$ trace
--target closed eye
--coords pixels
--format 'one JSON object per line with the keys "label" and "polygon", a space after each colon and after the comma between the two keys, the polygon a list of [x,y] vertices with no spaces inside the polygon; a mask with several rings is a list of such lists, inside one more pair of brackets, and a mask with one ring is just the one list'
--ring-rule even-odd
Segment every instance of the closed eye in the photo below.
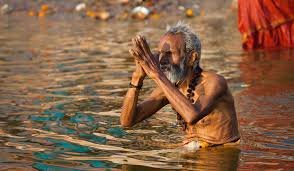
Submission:
{"label": "closed eye", "polygon": [[172,54],[172,52],[170,51],[166,51],[168,52],[164,52],[164,56],[166,57],[170,57]]}

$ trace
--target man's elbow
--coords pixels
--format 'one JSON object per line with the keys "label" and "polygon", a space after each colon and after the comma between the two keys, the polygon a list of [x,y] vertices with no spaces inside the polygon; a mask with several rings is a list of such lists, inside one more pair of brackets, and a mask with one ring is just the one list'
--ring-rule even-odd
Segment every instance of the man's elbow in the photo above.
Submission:
{"label": "man's elbow", "polygon": [[189,125],[193,125],[195,123],[195,119],[191,118],[188,118],[186,121],[187,124]]}
{"label": "man's elbow", "polygon": [[189,125],[192,125],[196,123],[196,121],[197,123],[199,119],[198,114],[199,113],[192,113],[192,115],[186,119],[186,123]]}
{"label": "man's elbow", "polygon": [[186,122],[187,122],[188,125],[193,125],[195,124],[200,120],[206,116],[211,112],[211,109],[207,108],[205,109],[200,112],[191,112],[191,116],[187,118]]}
{"label": "man's elbow", "polygon": [[122,121],[122,119],[120,122],[121,126],[125,128],[130,127],[131,127],[135,124],[134,123],[126,121]]}

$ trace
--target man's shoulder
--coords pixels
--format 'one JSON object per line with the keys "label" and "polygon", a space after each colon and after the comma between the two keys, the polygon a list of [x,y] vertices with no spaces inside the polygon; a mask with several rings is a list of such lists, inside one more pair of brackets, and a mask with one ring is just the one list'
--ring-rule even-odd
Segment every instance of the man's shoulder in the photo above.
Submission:
{"label": "man's shoulder", "polygon": [[228,87],[226,79],[222,76],[214,72],[209,71],[205,71],[204,73],[203,71],[204,81],[204,86],[207,92],[209,92],[213,94],[222,94],[228,90]]}
{"label": "man's shoulder", "polygon": [[211,71],[205,71],[203,72],[204,78],[206,80],[204,80],[206,83],[213,84],[226,85],[227,83],[226,79],[223,76]]}

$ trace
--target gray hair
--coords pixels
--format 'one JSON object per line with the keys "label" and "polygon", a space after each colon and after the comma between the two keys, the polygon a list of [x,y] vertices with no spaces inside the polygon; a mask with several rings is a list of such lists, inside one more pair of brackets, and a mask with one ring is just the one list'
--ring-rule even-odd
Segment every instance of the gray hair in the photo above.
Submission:
{"label": "gray hair", "polygon": [[193,51],[193,50],[197,53],[198,57],[198,62],[196,62],[194,67],[196,67],[199,63],[199,62],[201,55],[201,43],[199,39],[196,34],[192,31],[191,27],[183,22],[179,22],[174,26],[170,27],[169,25],[167,28],[167,32],[164,34],[174,34],[181,33],[184,37],[186,52],[187,53],[189,53]]}

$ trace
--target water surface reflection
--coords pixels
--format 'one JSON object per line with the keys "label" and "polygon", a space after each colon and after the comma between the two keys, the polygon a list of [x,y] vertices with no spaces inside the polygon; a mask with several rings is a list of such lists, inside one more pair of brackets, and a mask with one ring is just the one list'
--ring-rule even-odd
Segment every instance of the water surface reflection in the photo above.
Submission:
{"label": "water surface reflection", "polygon": [[[226,25],[222,24],[227,18],[223,17],[190,20],[192,26],[198,33],[203,42],[203,67],[209,70],[213,70],[225,76],[235,96],[243,142],[239,147],[222,147],[201,150],[190,154],[183,154],[180,149],[167,147],[182,141],[183,135],[179,128],[175,127],[175,115],[168,106],[152,118],[129,129],[122,129],[119,125],[119,115],[122,98],[126,91],[131,73],[134,69],[133,60],[128,54],[131,37],[138,33],[145,34],[154,48],[167,23],[177,19],[171,19],[165,22],[155,21],[152,26],[148,23],[140,22],[113,22],[110,27],[108,23],[96,23],[90,20],[68,16],[39,19],[33,18],[22,18],[16,14],[0,21],[0,138],[1,149],[0,160],[2,168],[24,168],[42,170],[93,170],[106,168],[128,170],[152,170],[156,169],[179,170],[230,170],[260,168],[279,169],[277,168],[289,169],[293,160],[293,123],[290,119],[293,111],[293,51],[258,52],[253,54],[245,54],[240,50],[238,34],[230,23]],[[150,79],[145,81],[142,96],[146,97],[155,85]]]}

